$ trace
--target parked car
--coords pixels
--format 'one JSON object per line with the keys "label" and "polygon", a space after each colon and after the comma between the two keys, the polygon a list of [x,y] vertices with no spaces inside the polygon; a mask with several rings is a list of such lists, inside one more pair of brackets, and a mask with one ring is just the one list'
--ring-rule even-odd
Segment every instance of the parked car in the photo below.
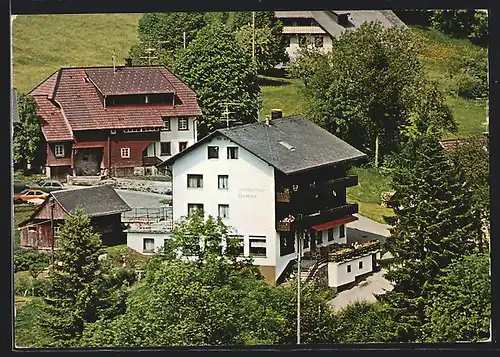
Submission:
{"label": "parked car", "polygon": [[32,189],[37,189],[41,190],[45,192],[51,192],[65,189],[64,185],[59,181],[54,179],[41,179],[35,183],[31,184],[28,184],[28,187]]}
{"label": "parked car", "polygon": [[14,193],[14,198],[13,196],[14,203],[29,203],[38,204],[42,202],[49,194],[45,192],[40,190],[32,189],[29,188],[24,190],[19,193]]}

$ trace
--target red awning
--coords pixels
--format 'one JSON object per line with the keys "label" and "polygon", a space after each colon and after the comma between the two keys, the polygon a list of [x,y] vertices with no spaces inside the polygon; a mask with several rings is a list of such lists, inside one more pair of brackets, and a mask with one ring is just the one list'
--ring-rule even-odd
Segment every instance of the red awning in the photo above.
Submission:
{"label": "red awning", "polygon": [[332,221],[317,225],[311,227],[317,231],[319,231],[326,230],[332,228],[358,220],[358,217],[353,216],[350,216],[343,218]]}

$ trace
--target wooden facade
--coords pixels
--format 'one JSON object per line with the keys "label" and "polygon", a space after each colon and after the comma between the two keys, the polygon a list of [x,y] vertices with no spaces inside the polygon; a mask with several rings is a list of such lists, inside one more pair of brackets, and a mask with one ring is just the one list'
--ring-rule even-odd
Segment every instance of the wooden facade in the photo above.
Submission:
{"label": "wooden facade", "polygon": [[[108,169],[109,174],[115,176],[121,176],[133,173],[133,168],[138,167],[145,166],[144,156],[143,152],[151,143],[160,141],[160,131],[127,133],[122,130],[117,130],[113,135],[110,130],[102,130],[100,131],[83,131],[74,133],[75,138],[75,142],[47,143],[46,158],[47,166],[51,168],[51,177],[70,175],[74,174],[78,176],[95,176],[101,174],[103,170]],[[55,145],[64,145],[64,156],[60,157],[55,156]],[[122,157],[122,149],[126,149],[129,157]]]}
{"label": "wooden facade", "polygon": [[[64,221],[67,214],[61,206],[55,200],[53,209],[49,202],[44,202],[28,223],[21,228],[20,233],[20,244],[21,248],[25,248],[43,250],[51,250],[53,244],[55,249],[59,248],[58,239],[58,232]],[[90,218],[91,224],[96,232],[100,233],[103,244],[108,246],[122,244],[126,244],[126,235],[123,231],[121,220],[121,214],[112,214],[114,215],[99,216]]]}

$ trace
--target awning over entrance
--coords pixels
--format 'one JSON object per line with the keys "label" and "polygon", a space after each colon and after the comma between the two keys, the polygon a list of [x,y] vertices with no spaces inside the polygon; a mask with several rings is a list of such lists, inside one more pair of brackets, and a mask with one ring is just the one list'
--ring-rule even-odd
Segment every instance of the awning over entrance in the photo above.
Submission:
{"label": "awning over entrance", "polygon": [[353,216],[349,216],[347,217],[328,222],[318,225],[313,226],[311,227],[317,231],[319,231],[326,230],[332,228],[345,224],[358,220],[358,217]]}

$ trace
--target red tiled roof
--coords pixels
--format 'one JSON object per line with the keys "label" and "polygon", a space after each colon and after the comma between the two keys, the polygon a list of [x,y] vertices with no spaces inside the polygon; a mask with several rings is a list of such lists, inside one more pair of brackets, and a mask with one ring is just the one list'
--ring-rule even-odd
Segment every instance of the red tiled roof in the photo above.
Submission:
{"label": "red tiled roof", "polygon": [[35,95],[34,99],[37,105],[37,111],[41,120],[42,128],[42,132],[47,142],[62,141],[72,141],[73,138],[71,130],[64,119],[62,112],[56,105],[45,96],[39,95]]}
{"label": "red tiled roof", "polygon": [[[466,139],[449,139],[447,140],[443,140],[439,141],[439,142],[441,146],[445,151],[449,151],[456,148],[457,147],[467,141]],[[484,137],[481,137],[484,142],[486,146],[488,142],[488,137],[486,136],[482,136]]]}
{"label": "red tiled roof", "polygon": [[[111,91],[124,91],[123,83],[128,83],[132,87],[131,92],[144,90],[148,88],[158,89],[160,84],[165,84],[165,91],[172,91],[173,88],[180,102],[174,106],[166,104],[110,107],[104,108],[98,91],[93,84],[84,80],[88,73],[102,73],[109,70],[112,75],[113,67],[73,68],[61,68],[31,92],[33,96],[45,96],[51,99],[52,93],[54,101],[60,105],[62,109],[58,124],[54,120],[52,130],[56,132],[55,126],[62,125],[66,116],[68,129],[75,131],[82,130],[92,130],[149,127],[164,127],[162,116],[172,117],[177,116],[198,116],[202,114],[198,103],[196,93],[186,84],[174,75],[165,66],[153,66],[151,67],[127,67],[126,71],[132,73],[136,71],[144,75],[131,75],[122,83],[108,85]],[[132,80],[147,80],[151,77],[158,78],[158,70],[166,81],[159,80],[153,85],[145,84],[141,86],[134,85]],[[46,136],[47,141],[62,140],[63,135]],[[45,122],[49,121],[46,114],[41,114]],[[101,76],[99,80],[105,81],[106,75]],[[47,104],[40,99],[37,103]],[[66,129],[57,129],[61,132]]]}
{"label": "red tiled roof", "polygon": [[57,80],[58,75],[59,71],[57,71],[54,73],[36,87],[31,91],[29,93],[30,95],[35,96],[37,95],[52,96]]}
{"label": "red tiled roof", "polygon": [[97,68],[87,69],[86,72],[89,77],[103,95],[145,94],[164,93],[174,93],[175,90],[173,86],[163,74],[159,67],[117,67],[114,72],[112,68]]}

